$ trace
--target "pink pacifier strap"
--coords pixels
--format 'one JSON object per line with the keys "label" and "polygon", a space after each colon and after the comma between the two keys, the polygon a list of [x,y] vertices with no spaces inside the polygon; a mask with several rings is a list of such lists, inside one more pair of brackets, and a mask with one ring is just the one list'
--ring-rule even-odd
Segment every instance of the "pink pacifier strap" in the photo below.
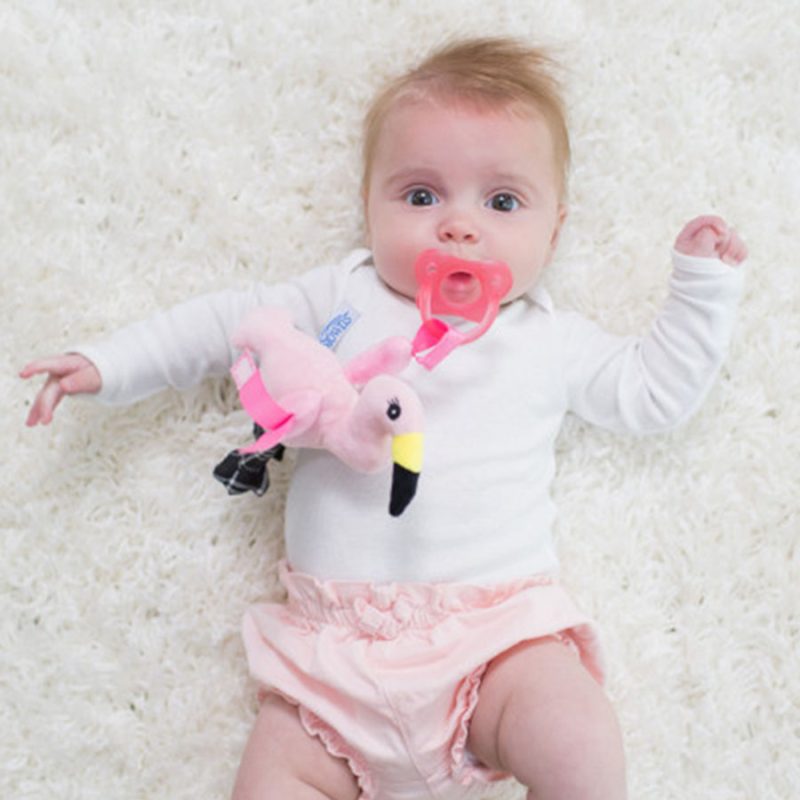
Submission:
{"label": "pink pacifier strap", "polygon": [[[501,300],[511,289],[513,280],[510,270],[501,262],[480,262],[461,259],[436,250],[426,250],[416,259],[415,272],[419,286],[416,302],[424,321],[413,342],[412,353],[418,362],[428,369],[433,369],[456,347],[474,341],[487,331],[496,318]],[[455,273],[465,273],[476,278],[482,287],[479,298],[463,303],[450,302],[441,292],[442,283]],[[436,313],[454,315],[477,323],[472,329],[464,332],[433,316]]]}
{"label": "pink pacifier strap", "polygon": [[431,319],[422,324],[412,343],[412,355],[418,363],[430,370],[437,366],[449,353],[463,342],[463,335],[441,320]]}

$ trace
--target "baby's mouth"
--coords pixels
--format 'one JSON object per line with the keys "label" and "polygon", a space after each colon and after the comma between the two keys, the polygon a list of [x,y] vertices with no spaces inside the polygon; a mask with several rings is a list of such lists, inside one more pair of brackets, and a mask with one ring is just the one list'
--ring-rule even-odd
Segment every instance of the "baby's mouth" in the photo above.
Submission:
{"label": "baby's mouth", "polygon": [[458,305],[473,303],[479,299],[481,291],[480,283],[476,276],[466,271],[458,271],[452,273],[445,278],[441,285],[441,292],[445,299],[450,302]]}

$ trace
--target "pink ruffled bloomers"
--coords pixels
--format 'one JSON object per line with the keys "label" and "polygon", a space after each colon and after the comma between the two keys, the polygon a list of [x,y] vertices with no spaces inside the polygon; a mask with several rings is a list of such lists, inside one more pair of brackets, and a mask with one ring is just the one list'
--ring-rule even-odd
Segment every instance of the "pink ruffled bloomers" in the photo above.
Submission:
{"label": "pink ruffled bloomers", "polygon": [[362,800],[397,800],[424,797],[463,799],[484,783],[509,777],[483,767],[466,749],[469,722],[477,703],[481,678],[490,660],[522,641],[555,635],[575,650],[591,674],[602,683],[603,671],[595,630],[553,576],[540,576],[489,587],[460,584],[385,584],[322,581],[293,571],[283,564],[280,577],[288,592],[287,603],[255,605],[244,616],[244,640],[251,672],[267,691],[274,691],[298,706],[302,723],[310,734],[318,736],[332,755],[346,759],[359,782]]}

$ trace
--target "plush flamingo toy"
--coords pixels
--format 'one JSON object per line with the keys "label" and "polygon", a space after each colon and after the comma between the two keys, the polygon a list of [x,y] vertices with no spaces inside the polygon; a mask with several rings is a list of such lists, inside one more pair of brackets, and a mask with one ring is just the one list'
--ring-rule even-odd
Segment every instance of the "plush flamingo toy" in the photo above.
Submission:
{"label": "plush flamingo toy", "polygon": [[233,344],[244,352],[231,370],[245,408],[256,423],[259,436],[256,442],[231,453],[217,467],[214,474],[234,494],[253,487],[250,479],[242,489],[241,470],[253,469],[253,456],[263,467],[263,491],[268,485],[266,462],[272,457],[280,458],[283,445],[326,449],[356,471],[374,472],[394,463],[389,512],[399,517],[414,497],[422,464],[423,437],[422,433],[423,411],[419,399],[407,384],[394,376],[410,362],[412,344],[402,337],[390,338],[343,366],[329,349],[295,328],[285,308],[264,308],[251,312],[233,338]]}

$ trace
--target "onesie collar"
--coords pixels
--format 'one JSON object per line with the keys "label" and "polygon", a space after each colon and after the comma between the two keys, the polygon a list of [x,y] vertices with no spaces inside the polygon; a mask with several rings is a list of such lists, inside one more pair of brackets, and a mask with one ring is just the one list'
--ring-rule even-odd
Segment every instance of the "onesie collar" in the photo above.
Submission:
{"label": "onesie collar", "polygon": [[552,313],[554,309],[553,301],[549,293],[544,287],[537,285],[522,296],[526,297],[543,310],[549,313]]}

